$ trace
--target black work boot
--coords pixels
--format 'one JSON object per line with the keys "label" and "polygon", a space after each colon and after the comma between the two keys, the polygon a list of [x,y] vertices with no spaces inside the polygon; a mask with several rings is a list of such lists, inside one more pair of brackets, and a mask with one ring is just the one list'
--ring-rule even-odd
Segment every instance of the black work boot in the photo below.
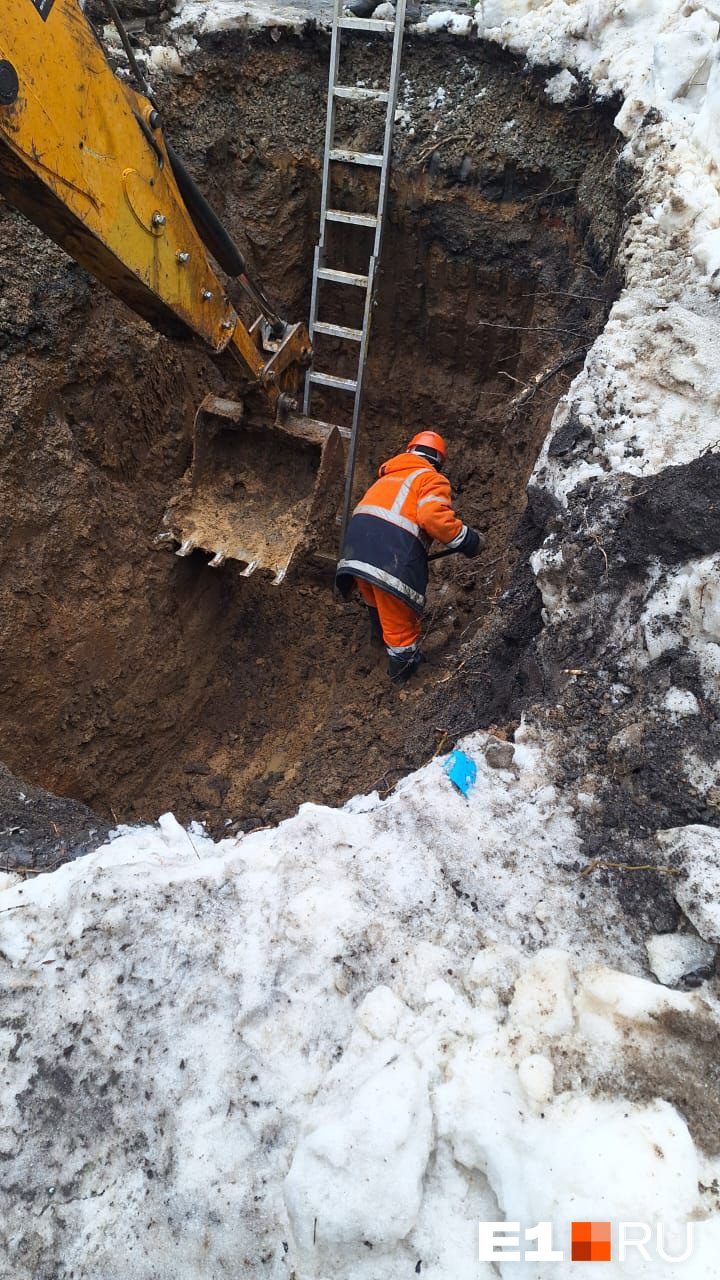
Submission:
{"label": "black work boot", "polygon": [[417,669],[424,658],[418,647],[409,654],[389,654],[388,673],[391,683],[398,685],[405,683]]}

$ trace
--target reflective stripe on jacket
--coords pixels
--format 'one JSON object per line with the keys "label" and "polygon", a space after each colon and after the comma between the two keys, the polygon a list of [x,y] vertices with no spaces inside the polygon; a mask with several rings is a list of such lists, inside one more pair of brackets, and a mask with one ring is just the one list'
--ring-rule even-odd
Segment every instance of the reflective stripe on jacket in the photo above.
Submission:
{"label": "reflective stripe on jacket", "polygon": [[467,529],[453,511],[450,482],[419,454],[403,453],[381,465],[378,480],[372,485],[356,508],[348,525],[336,576],[338,588],[346,596],[355,577],[365,580],[403,600],[418,613],[423,611],[428,574],[427,552],[433,538],[448,546],[461,543]]}

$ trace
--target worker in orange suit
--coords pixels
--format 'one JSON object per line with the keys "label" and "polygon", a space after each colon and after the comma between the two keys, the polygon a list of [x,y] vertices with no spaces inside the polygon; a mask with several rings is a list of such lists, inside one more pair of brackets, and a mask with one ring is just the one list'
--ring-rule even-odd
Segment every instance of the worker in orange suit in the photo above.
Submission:
{"label": "worker in orange suit", "polygon": [[433,539],[472,558],[478,554],[485,542],[477,531],[463,523],[453,510],[450,482],[441,474],[446,458],[446,445],[439,433],[423,430],[412,438],[405,451],[381,465],[378,479],[365,494],[349,521],[336,574],[337,587],[346,598],[355,584],[371,612],[371,624],[382,636],[389,658],[388,674],[394,683],[405,682],[423,660],[420,648],[421,621],[428,578],[428,551]]}

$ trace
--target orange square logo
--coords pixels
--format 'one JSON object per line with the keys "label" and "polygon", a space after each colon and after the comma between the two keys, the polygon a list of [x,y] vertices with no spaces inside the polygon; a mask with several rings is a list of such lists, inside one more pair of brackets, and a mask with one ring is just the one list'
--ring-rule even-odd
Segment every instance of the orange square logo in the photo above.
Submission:
{"label": "orange square logo", "polygon": [[572,1223],[572,1261],[611,1261],[611,1223],[607,1222]]}

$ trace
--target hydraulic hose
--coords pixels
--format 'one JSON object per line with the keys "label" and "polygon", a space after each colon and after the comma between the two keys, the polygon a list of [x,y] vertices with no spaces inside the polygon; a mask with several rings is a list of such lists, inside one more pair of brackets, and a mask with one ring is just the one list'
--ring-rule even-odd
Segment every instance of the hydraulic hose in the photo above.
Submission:
{"label": "hydraulic hose", "polygon": [[132,72],[143,93],[152,103],[156,105],[151,89],[137,60],[128,35],[116,6],[113,0],[100,0],[110,15],[117,30]]}
{"label": "hydraulic hose", "polygon": [[237,280],[269,322],[274,332],[281,333],[286,327],[285,322],[272,305],[260,285],[250,276],[245,259],[225,227],[199,188],[180,157],[166,138],[165,144],[177,186],[194,224],[205,246],[228,276]]}
{"label": "hydraulic hose", "polygon": [[166,148],[177,186],[194,224],[204,244],[226,274],[232,278],[239,277],[246,272],[246,264],[243,256],[221,221],[204,196],[187,169],[183,161],[169,142],[165,139]]}

